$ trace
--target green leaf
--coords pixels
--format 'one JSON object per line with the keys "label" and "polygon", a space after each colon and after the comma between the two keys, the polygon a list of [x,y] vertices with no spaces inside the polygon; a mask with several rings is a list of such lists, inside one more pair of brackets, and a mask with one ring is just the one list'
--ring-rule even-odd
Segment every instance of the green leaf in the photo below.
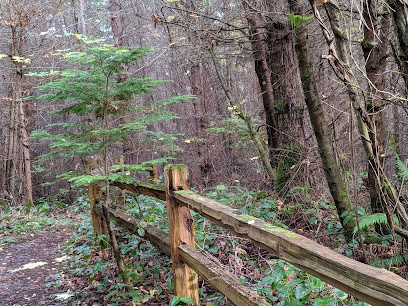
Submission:
{"label": "green leaf", "polygon": [[171,306],[177,306],[179,304],[180,300],[177,296],[173,296],[171,300]]}
{"label": "green leaf", "polygon": [[267,285],[267,284],[269,285],[273,283],[275,278],[271,276],[266,276],[268,277],[264,277],[261,281],[262,286],[263,285]]}
{"label": "green leaf", "polygon": [[310,293],[310,289],[306,287],[307,286],[303,283],[301,284],[299,284],[295,289],[295,297],[300,300]]}
{"label": "green leaf", "polygon": [[140,237],[144,237],[145,233],[145,230],[142,228],[138,228],[137,232]]}
{"label": "green leaf", "polygon": [[185,297],[180,297],[180,301],[186,304],[192,304],[193,302],[191,298]]}
{"label": "green leaf", "polygon": [[313,305],[316,306],[324,306],[337,305],[337,304],[336,300],[332,297],[330,296],[326,296],[328,297],[318,298],[314,299],[313,301]]}

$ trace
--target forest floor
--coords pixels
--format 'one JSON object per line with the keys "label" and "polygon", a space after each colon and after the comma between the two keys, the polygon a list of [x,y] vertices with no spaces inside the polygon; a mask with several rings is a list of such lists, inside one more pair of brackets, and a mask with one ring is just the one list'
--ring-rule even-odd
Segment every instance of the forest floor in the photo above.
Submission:
{"label": "forest floor", "polygon": [[13,305],[62,305],[64,304],[51,299],[51,295],[66,294],[53,287],[45,287],[46,279],[49,275],[62,272],[62,263],[64,256],[59,249],[69,238],[72,232],[65,228],[48,233],[43,233],[17,243],[6,246],[0,253],[0,305],[10,306]]}
{"label": "forest floor", "polygon": [[[139,235],[132,235],[116,226],[116,233],[122,255],[134,285],[133,291],[127,293],[120,278],[105,237],[94,235],[86,198],[79,198],[72,205],[64,208],[60,202],[51,205],[44,201],[32,207],[12,207],[0,212],[0,306],[41,305],[162,305],[166,304],[179,305],[178,297],[174,296],[170,259],[154,248]],[[241,282],[266,298],[272,304],[289,301],[299,304],[332,305],[365,305],[347,294],[262,250],[243,239],[230,235],[227,230],[213,225],[200,216],[195,215],[196,246],[205,255],[216,260]],[[342,243],[338,221],[328,201],[317,202],[306,210],[301,206],[287,205],[279,210],[277,201],[270,200],[266,193],[256,192],[241,193],[218,186],[210,194],[214,200],[225,203],[261,218],[273,221],[275,225],[287,228],[333,249],[342,254],[362,260],[358,249]],[[161,201],[142,196],[127,199],[126,213],[164,229],[167,224],[166,205]],[[225,306],[230,303],[206,283],[200,280],[200,296],[202,305]],[[365,253],[373,257],[372,250],[388,251],[392,248],[375,243],[365,249]],[[408,278],[407,266],[403,265],[392,270],[402,276]],[[391,260],[393,253],[387,257],[383,254],[379,260]]]}

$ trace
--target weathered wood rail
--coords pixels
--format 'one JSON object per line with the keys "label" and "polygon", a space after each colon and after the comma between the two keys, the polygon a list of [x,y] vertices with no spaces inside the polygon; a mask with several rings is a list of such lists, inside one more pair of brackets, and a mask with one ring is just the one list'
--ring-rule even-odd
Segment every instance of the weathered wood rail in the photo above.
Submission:
{"label": "weathered wood rail", "polygon": [[[229,230],[237,236],[249,239],[255,244],[324,281],[356,297],[373,305],[408,305],[408,281],[386,270],[370,266],[341,255],[332,250],[293,232],[277,227],[257,218],[244,214],[239,210],[221,204],[184,189],[188,189],[179,182],[174,185],[170,184],[176,179],[166,174],[167,188],[146,184],[127,184],[112,182],[113,185],[135,193],[151,196],[163,200],[167,200],[167,205],[173,205],[175,209],[184,208],[191,209],[215,223]],[[194,247],[183,244],[185,238],[181,238],[177,241],[170,241],[169,235],[161,230],[148,225],[145,229],[146,236],[154,245],[167,254],[179,253],[177,258],[173,258],[173,265],[175,260],[179,260],[190,267],[233,303],[237,305],[267,305],[266,301],[250,290],[245,288],[229,274],[218,267],[207,258],[195,251]],[[141,226],[137,220],[122,213],[111,210],[111,218],[115,219],[117,223],[132,231]],[[195,234],[191,231],[192,221],[190,215],[185,216],[181,215],[175,218],[175,223],[168,226],[175,228],[189,227],[191,235]],[[181,270],[175,270],[175,282],[186,282],[180,287],[191,286],[187,279],[177,277]],[[180,296],[187,294],[198,304],[195,293],[182,291]],[[101,210],[97,204],[94,211],[100,216]]]}
{"label": "weathered wood rail", "polygon": [[[186,245],[179,245],[181,260],[193,269],[204,279],[226,297],[235,305],[252,306],[258,306],[269,305],[263,298],[259,297],[256,293],[240,283],[233,275],[197,251]],[[145,234],[143,238],[148,239],[153,245],[164,253],[170,255],[171,251],[169,234],[161,229],[151,225],[143,227]],[[111,219],[115,220],[116,223],[132,233],[137,234],[137,230],[142,227],[138,220],[120,211],[109,209]],[[95,212],[99,215],[103,215],[102,209],[101,205],[96,205]]]}

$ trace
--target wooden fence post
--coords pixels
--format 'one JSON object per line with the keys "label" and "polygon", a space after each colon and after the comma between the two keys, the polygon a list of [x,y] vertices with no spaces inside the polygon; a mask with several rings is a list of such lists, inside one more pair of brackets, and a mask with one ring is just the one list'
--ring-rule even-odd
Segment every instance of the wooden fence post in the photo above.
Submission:
{"label": "wooden fence post", "polygon": [[175,294],[179,297],[188,297],[192,299],[194,305],[199,305],[198,282],[198,274],[187,266],[181,259],[179,252],[179,245],[184,244],[195,248],[193,219],[191,210],[186,207],[178,205],[173,196],[173,192],[179,190],[189,190],[188,181],[188,168],[184,165],[167,165],[165,168],[165,187],[169,229],[173,275],[174,277],[174,288]]}
{"label": "wooden fence post", "polygon": [[158,169],[157,165],[152,165],[152,169],[150,171],[149,169],[150,176],[149,180],[151,184],[152,184],[156,185],[158,180]]}
{"label": "wooden fence post", "polygon": [[[107,230],[106,223],[101,215],[96,214],[95,209],[95,205],[100,203],[102,195],[102,184],[103,183],[99,182],[88,185],[88,193],[89,197],[91,214],[93,229],[94,233],[101,235],[107,235]],[[92,170],[98,168],[98,160],[95,158],[88,158],[85,165],[87,175],[88,174],[92,174]]]}

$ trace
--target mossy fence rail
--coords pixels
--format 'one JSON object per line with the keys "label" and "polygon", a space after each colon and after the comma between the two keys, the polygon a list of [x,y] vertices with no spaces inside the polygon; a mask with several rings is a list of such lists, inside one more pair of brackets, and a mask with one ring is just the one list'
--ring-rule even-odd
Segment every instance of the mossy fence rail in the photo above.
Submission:
{"label": "mossy fence rail", "polygon": [[[257,218],[244,214],[239,210],[221,204],[190,191],[188,185],[188,168],[182,165],[167,165],[165,169],[165,186],[161,187],[154,184],[130,184],[110,181],[110,185],[132,192],[157,198],[167,202],[169,233],[151,225],[142,227],[140,221],[122,212],[109,209],[110,218],[115,220],[117,224],[132,232],[136,232],[140,228],[144,229],[146,239],[163,252],[171,255],[174,279],[175,295],[190,297],[195,305],[199,305],[198,286],[198,274],[235,305],[270,305],[266,300],[237,281],[235,277],[210,259],[195,250],[192,210],[215,223],[229,230],[236,235],[250,240],[255,244],[297,267],[354,296],[373,305],[408,305],[408,281],[386,270],[370,266],[341,255],[332,250],[293,232],[277,227]],[[100,199],[101,185],[93,184],[87,187],[90,196],[92,219],[95,230],[100,233],[104,226],[102,207],[99,203]],[[151,171],[152,182],[157,176],[157,167],[153,167]]]}

